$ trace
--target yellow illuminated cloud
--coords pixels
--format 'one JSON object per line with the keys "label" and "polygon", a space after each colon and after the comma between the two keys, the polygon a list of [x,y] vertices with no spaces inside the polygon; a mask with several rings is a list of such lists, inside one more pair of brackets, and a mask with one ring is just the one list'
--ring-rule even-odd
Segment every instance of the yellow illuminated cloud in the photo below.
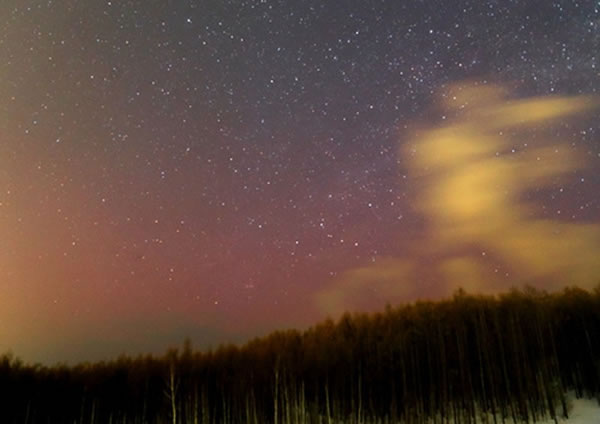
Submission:
{"label": "yellow illuminated cloud", "polygon": [[[497,291],[512,285],[528,284],[551,289],[573,284],[586,288],[594,287],[600,280],[600,224],[578,224],[562,220],[536,218],[536,205],[523,200],[531,190],[543,188],[567,174],[585,167],[585,162],[565,141],[543,139],[541,130],[549,129],[556,119],[583,112],[598,103],[589,97],[543,97],[513,101],[504,99],[507,91],[500,87],[481,87],[465,84],[451,87],[442,97],[442,104],[449,116],[459,116],[444,127],[427,129],[401,147],[400,153],[420,190],[413,201],[416,211],[424,216],[428,223],[428,230],[409,256],[401,259],[388,258],[384,261],[349,271],[316,296],[319,306],[328,313],[354,307],[353,298],[372,286],[385,282],[389,302],[407,300],[415,291],[410,289],[410,284],[419,284],[424,275],[436,277],[439,295],[460,287],[479,292]],[[490,272],[494,262],[511,273]],[[515,146],[521,146],[523,151],[511,151]]]}
{"label": "yellow illuminated cloud", "polygon": [[414,272],[413,265],[408,261],[392,258],[380,258],[373,264],[353,269],[343,274],[340,280],[331,286],[319,291],[316,296],[317,306],[322,310],[332,315],[338,315],[346,311],[359,308],[367,302],[375,302],[382,306],[391,299],[407,297],[413,289],[409,283],[409,278]]}
{"label": "yellow illuminated cloud", "polygon": [[481,292],[486,291],[486,282],[488,283],[483,266],[472,257],[457,257],[455,258],[450,258],[440,263],[439,267],[441,272],[441,276],[444,280],[453,285],[446,288],[453,291],[459,288],[463,288],[468,292]]}

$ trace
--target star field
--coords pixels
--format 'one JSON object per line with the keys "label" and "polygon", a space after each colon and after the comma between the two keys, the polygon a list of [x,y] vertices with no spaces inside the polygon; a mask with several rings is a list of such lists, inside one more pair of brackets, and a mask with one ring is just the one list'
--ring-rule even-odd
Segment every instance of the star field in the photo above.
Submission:
{"label": "star field", "polygon": [[[346,309],[372,310],[393,302],[448,295],[449,287],[438,286],[439,275],[428,272],[449,256],[455,258],[439,269],[463,270],[464,261],[453,257],[458,249],[487,257],[482,268],[500,276],[493,289],[530,282],[543,287],[555,287],[506,256],[510,246],[482,237],[440,242],[447,230],[436,210],[449,208],[429,200],[442,180],[423,181],[422,175],[441,165],[420,158],[415,144],[429,129],[451,127],[463,109],[444,109],[438,103],[456,83],[508,87],[507,99],[595,96],[600,86],[600,4],[596,1],[300,1],[24,1],[6,0],[0,9],[0,350],[12,349],[27,360],[47,362],[96,359],[125,352],[161,351],[188,336],[200,346],[247,339],[278,327],[305,326]],[[551,124],[532,122],[527,129],[493,128],[504,140],[492,154],[508,161],[524,159],[527,170],[530,153],[546,164],[553,163],[535,144],[553,138],[552,149],[577,156],[568,169],[543,171],[544,183],[536,175],[513,182],[494,175],[519,197],[494,204],[497,209],[527,203],[533,206],[505,222],[513,228],[526,222],[541,230],[548,224],[580,241],[579,228],[561,225],[584,225],[591,238],[574,248],[600,249],[599,229],[600,143],[597,109],[589,108],[576,117],[558,114]],[[397,282],[403,289],[355,286],[367,273],[383,280],[400,275],[399,257],[417,272]],[[468,129],[467,134],[481,134],[490,128]],[[565,262],[563,270],[568,274],[574,262]]]}

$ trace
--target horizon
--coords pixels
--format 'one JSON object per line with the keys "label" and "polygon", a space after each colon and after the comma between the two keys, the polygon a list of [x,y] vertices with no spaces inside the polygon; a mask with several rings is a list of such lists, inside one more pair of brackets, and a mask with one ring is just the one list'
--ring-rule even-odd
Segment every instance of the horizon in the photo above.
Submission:
{"label": "horizon", "polygon": [[157,350],[137,351],[133,353],[122,351],[117,354],[107,356],[95,351],[88,359],[77,362],[68,361],[46,362],[29,362],[25,361],[11,350],[0,352],[0,358],[8,359],[11,364],[13,360],[21,366],[37,368],[39,366],[49,369],[64,367],[75,369],[80,366],[87,365],[113,364],[123,360],[136,361],[149,358],[160,361],[167,361],[173,355],[180,358],[190,353],[194,355],[217,354],[232,347],[241,351],[248,349],[256,343],[264,343],[269,339],[277,335],[285,335],[294,332],[302,337],[309,335],[322,327],[332,325],[336,327],[342,324],[344,320],[364,320],[371,321],[379,317],[398,313],[402,314],[407,310],[414,308],[418,309],[424,305],[431,305],[435,307],[445,304],[451,304],[462,299],[469,299],[473,301],[484,301],[502,302],[515,296],[536,301],[552,298],[557,299],[568,293],[585,293],[592,296],[600,294],[600,283],[590,289],[583,289],[578,286],[571,286],[567,285],[553,291],[548,291],[527,285],[520,287],[512,286],[505,291],[494,293],[471,293],[459,286],[451,295],[440,298],[432,298],[414,299],[393,305],[388,303],[381,309],[368,311],[360,310],[351,310],[345,311],[337,316],[326,316],[321,320],[304,327],[285,327],[272,329],[262,334],[255,334],[245,339],[223,341],[217,344],[195,345],[191,337],[184,335],[173,343],[165,346],[162,351]]}

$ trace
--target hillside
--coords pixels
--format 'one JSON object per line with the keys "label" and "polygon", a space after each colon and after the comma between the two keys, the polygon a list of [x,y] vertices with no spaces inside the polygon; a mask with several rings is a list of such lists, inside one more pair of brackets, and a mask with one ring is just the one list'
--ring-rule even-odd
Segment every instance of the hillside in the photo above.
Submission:
{"label": "hillside", "polygon": [[451,299],[439,302],[424,302],[389,308],[380,313],[345,315],[336,322],[328,320],[303,332],[292,330],[274,333],[241,346],[223,346],[213,351],[195,352],[188,342],[181,349],[171,349],[162,357],[125,357],[101,363],[48,367],[25,364],[9,355],[0,358],[0,398],[2,402],[2,422],[31,424],[52,422],[89,423],[396,423],[554,422],[571,414],[570,390],[576,398],[600,398],[600,290],[589,292],[571,287],[559,293],[550,294],[529,289],[517,290],[495,297],[473,296],[460,291]]}

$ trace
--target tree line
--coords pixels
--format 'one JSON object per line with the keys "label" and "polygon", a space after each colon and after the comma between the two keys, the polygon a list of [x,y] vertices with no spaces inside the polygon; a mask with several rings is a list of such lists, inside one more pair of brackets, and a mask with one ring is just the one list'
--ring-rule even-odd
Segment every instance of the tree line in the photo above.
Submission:
{"label": "tree line", "polygon": [[496,296],[473,296],[459,290],[451,299],[437,302],[423,302],[387,308],[376,314],[346,314],[337,321],[327,320],[305,331],[279,331],[240,346],[228,345],[209,351],[194,351],[188,340],[182,348],[171,349],[163,356],[120,357],[111,361],[52,367],[27,364],[8,354],[0,357],[0,414],[4,423],[155,424],[270,423],[274,424],[315,423],[406,423],[417,424],[534,422],[549,418],[569,417],[568,392],[573,391],[577,397],[595,397],[600,403],[600,288],[593,291],[571,288],[552,294],[528,288]]}

